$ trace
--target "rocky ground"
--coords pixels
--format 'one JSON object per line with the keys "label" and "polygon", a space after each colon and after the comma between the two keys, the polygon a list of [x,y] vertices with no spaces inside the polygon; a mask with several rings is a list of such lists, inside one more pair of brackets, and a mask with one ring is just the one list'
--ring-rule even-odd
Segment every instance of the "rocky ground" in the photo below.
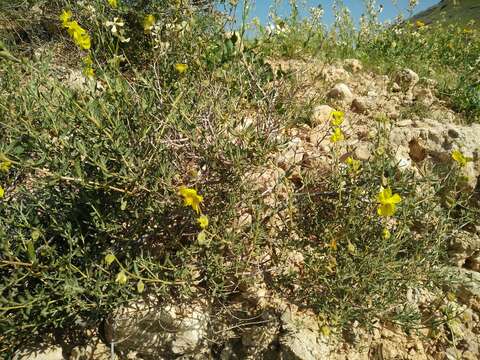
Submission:
{"label": "rocky ground", "polygon": [[[480,359],[480,227],[480,223],[476,228],[460,230],[450,242],[451,267],[449,271],[459,284],[446,294],[410,288],[410,306],[420,310],[423,317],[416,328],[405,331],[400,326],[378,322],[372,329],[363,329],[354,323],[348,331],[340,334],[328,327],[314,314],[296,307],[270,291],[260,279],[255,287],[246,289],[238,299],[238,310],[252,314],[252,318],[235,325],[217,319],[218,307],[200,299],[194,304],[159,303],[151,298],[115,311],[102,330],[106,341],[114,340],[116,354],[125,359],[290,359],[303,360],[328,359]],[[412,170],[421,177],[433,164],[452,162],[451,153],[456,148],[472,160],[463,169],[465,177],[465,191],[478,191],[480,170],[480,124],[467,125],[463,119],[448,108],[435,94],[436,81],[421,78],[410,69],[400,69],[394,76],[378,75],[366,70],[359,60],[351,59],[338,64],[292,61],[274,61],[272,66],[296,77],[305,84],[304,91],[296,95],[299,102],[315,104],[309,123],[284,128],[281,135],[286,145],[280,152],[272,154],[270,163],[245,175],[245,180],[262,191],[266,203],[280,201],[295,181],[295,175],[304,167],[329,168],[331,161],[331,143],[325,135],[332,109],[345,111],[345,141],[341,146],[358,160],[368,161],[379,147],[373,143],[380,122],[387,123],[388,135],[383,146],[393,150],[399,167]],[[92,333],[92,344],[78,347],[60,346],[48,350],[19,353],[17,359],[110,359],[110,349]],[[285,264],[293,269],[302,267],[302,254],[285,254]],[[255,115],[251,115],[237,128],[240,133],[255,125]],[[239,227],[252,221],[250,213],[239,211]],[[74,87],[82,86],[82,82],[75,78]],[[440,325],[431,328],[432,319]],[[281,181],[288,171],[287,181]]]}

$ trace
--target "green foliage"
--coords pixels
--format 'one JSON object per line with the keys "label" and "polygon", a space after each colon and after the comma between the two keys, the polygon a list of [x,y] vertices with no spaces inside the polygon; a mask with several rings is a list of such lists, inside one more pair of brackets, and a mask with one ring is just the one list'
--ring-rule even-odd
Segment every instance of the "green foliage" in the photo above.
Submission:
{"label": "green foliage", "polygon": [[435,79],[439,82],[439,92],[457,111],[465,113],[468,122],[478,122],[480,118],[480,109],[478,99],[478,92],[479,72],[474,70],[479,68],[478,59],[478,54],[480,50],[480,43],[477,30],[470,26],[462,27],[452,24],[439,23],[434,26],[419,26],[409,23],[394,26],[359,44],[358,50],[365,61],[381,68],[388,72],[403,67],[412,68],[422,76]]}
{"label": "green foliage", "polygon": [[[295,196],[294,205],[297,211],[292,225],[284,235],[287,240],[283,243],[285,252],[302,253],[305,258],[304,270],[285,272],[274,280],[276,286],[296,303],[314,309],[333,325],[342,329],[355,321],[370,325],[379,319],[394,321],[410,327],[416,323],[405,320],[411,310],[404,307],[409,289],[441,284],[449,285],[441,266],[446,260],[447,237],[461,224],[474,224],[474,212],[455,213],[459,207],[468,209],[468,195],[455,185],[458,181],[454,172],[449,173],[436,169],[437,176],[417,178],[410,172],[400,171],[390,155],[383,154],[363,163],[359,171],[352,171],[352,167],[342,164],[326,181],[308,173],[302,174],[305,183]],[[394,217],[385,219],[379,217],[376,210],[377,204],[376,199],[381,184],[391,187],[394,192],[401,195],[402,200]],[[448,193],[453,202],[446,208],[443,195]],[[298,235],[288,237],[292,233]]]}
{"label": "green foliage", "polygon": [[366,1],[366,12],[360,23],[360,29],[356,29],[350,14],[340,1],[336,1],[334,9],[335,23],[331,29],[327,30],[322,23],[323,12],[318,9],[311,10],[310,16],[305,19],[298,19],[294,13],[285,19],[274,15],[272,24],[266,27],[256,24],[260,36],[252,41],[257,45],[261,46],[267,55],[304,59],[309,56],[319,57],[328,62],[341,58],[358,58],[372,67],[386,73],[391,73],[405,67],[411,68],[421,76],[437,80],[439,84],[438,89],[439,95],[449,102],[455,110],[464,113],[467,122],[480,122],[480,108],[478,104],[479,64],[480,40],[479,31],[475,23],[459,24],[442,21],[426,26],[409,22],[398,22],[391,24],[379,24],[378,13],[374,7],[375,1]]}

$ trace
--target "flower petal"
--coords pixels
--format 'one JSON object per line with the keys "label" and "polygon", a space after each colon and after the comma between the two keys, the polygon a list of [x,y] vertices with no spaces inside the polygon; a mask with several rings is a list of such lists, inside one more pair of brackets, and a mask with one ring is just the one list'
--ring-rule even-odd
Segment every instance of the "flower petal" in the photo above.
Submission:
{"label": "flower petal", "polygon": [[400,195],[396,194],[394,194],[394,195],[390,197],[389,202],[393,204],[395,204],[400,203],[402,199],[401,199]]}

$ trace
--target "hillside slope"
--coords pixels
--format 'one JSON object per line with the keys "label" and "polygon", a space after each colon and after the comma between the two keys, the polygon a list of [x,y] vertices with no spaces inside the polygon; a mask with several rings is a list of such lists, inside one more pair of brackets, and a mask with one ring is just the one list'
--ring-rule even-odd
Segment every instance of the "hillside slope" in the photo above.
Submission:
{"label": "hillside slope", "polygon": [[480,1],[476,0],[442,0],[440,3],[420,13],[413,17],[414,20],[421,20],[428,24],[439,21],[445,18],[447,22],[454,22],[462,24],[465,24],[474,19],[478,28],[480,21]]}

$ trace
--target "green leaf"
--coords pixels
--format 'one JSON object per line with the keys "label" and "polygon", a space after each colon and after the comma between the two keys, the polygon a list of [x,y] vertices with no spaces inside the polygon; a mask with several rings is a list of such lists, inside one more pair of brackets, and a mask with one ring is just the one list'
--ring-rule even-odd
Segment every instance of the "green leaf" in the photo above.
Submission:
{"label": "green leaf", "polygon": [[28,256],[31,262],[36,262],[36,256],[34,247],[33,240],[29,240],[27,243],[27,250]]}
{"label": "green leaf", "polygon": [[38,229],[34,229],[31,233],[31,238],[34,242],[40,238],[41,234],[41,233]]}

